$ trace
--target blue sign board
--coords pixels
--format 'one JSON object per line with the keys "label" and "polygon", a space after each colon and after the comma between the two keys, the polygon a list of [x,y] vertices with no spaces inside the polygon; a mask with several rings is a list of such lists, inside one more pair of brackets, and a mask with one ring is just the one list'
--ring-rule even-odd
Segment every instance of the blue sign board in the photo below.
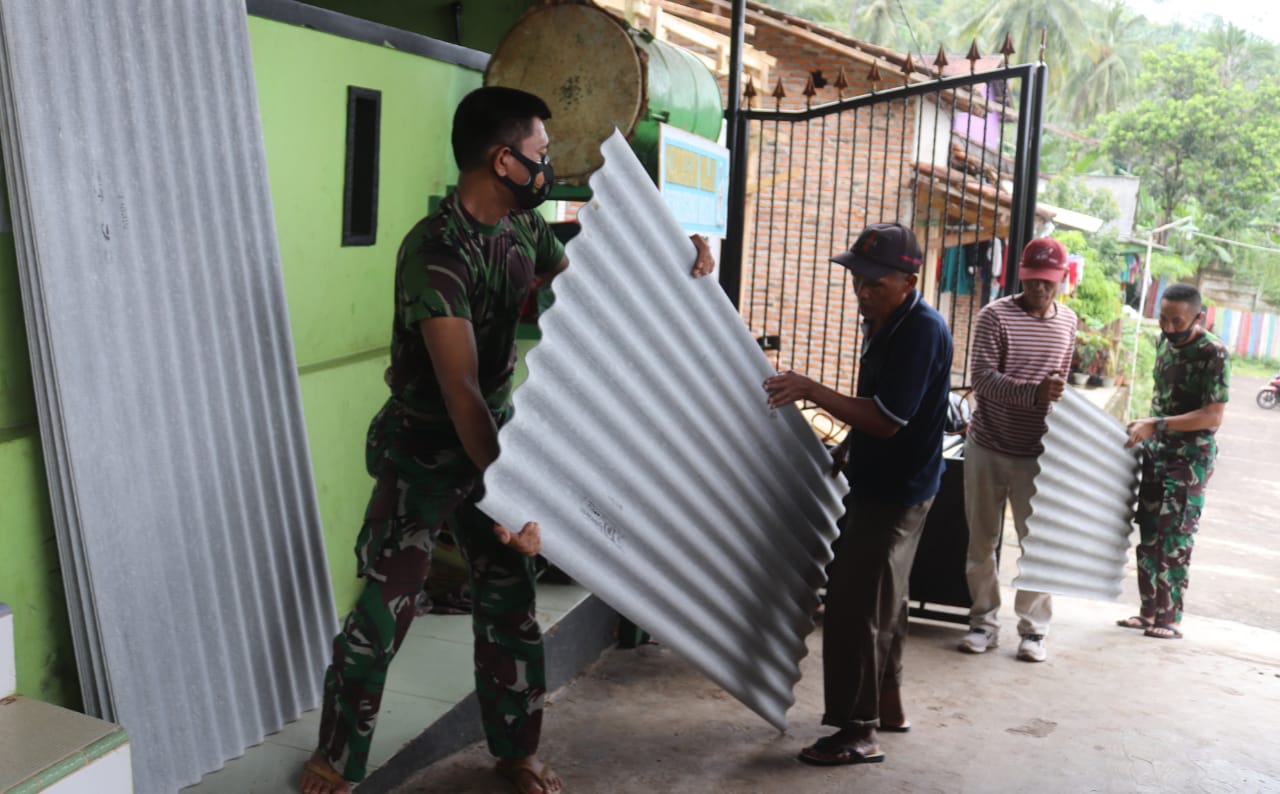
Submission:
{"label": "blue sign board", "polygon": [[660,127],[658,170],[658,185],[663,198],[686,231],[716,237],[724,237],[726,232],[729,171],[729,153],[727,149],[712,141],[665,124]]}

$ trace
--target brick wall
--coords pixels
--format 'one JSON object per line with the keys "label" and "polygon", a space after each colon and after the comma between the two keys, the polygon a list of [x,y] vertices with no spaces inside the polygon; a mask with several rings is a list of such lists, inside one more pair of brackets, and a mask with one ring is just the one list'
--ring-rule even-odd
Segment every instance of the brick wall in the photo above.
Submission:
{"label": "brick wall", "polygon": [[[781,349],[766,351],[776,367],[797,369],[846,394],[854,388],[860,334],[856,300],[847,271],[829,262],[829,256],[846,249],[868,222],[895,221],[916,227],[914,170],[917,105],[913,102],[894,102],[801,123],[752,122],[749,129],[750,150],[740,311],[756,337],[780,337]],[[867,80],[869,65],[770,25],[757,23],[748,43],[778,59],[768,85],[756,85],[756,109],[794,110],[901,85],[902,77],[886,72],[888,79],[874,86]],[[963,381],[970,322],[979,305],[977,296],[959,296],[944,313],[956,334],[955,383]],[[849,86],[840,92],[833,86],[842,67]],[[808,101],[802,92],[812,76],[817,93]],[[779,79],[787,95],[780,102],[771,95]],[[717,7],[695,0],[687,5],[719,13]],[[721,92],[727,91],[727,78],[720,78]],[[929,139],[920,148],[932,148]],[[933,303],[933,288],[926,292]]]}

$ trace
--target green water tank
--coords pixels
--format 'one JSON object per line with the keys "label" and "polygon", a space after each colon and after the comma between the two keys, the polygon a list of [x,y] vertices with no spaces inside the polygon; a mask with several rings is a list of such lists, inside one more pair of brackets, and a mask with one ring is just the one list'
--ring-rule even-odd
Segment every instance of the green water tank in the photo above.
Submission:
{"label": "green water tank", "polygon": [[553,113],[546,126],[551,139],[550,154],[558,181],[580,186],[603,162],[599,146],[617,128],[624,132],[651,174],[655,173],[660,123],[666,123],[711,140],[718,140],[723,118],[721,92],[715,76],[699,58],[684,49],[653,38],[647,31],[636,30],[591,2],[545,4],[529,10],[506,35],[488,63],[484,84],[517,87],[542,97]]}

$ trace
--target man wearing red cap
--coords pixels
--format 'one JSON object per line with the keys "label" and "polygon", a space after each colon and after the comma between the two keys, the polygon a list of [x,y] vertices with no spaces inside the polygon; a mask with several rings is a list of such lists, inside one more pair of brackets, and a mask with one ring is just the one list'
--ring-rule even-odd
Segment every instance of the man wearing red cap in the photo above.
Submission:
{"label": "man wearing red cap", "polygon": [[[1020,544],[1026,534],[1034,479],[1051,403],[1061,398],[1072,356],[1077,318],[1072,310],[1054,299],[1067,270],[1067,252],[1061,243],[1051,238],[1032,239],[1022,253],[1018,275],[1023,289],[1019,294],[996,300],[979,311],[972,347],[972,375],[976,405],[965,447],[964,473],[966,513],[969,531],[966,573],[972,602],[969,632],[960,644],[960,650],[978,655],[998,646],[1000,599],[995,553],[1007,502],[1011,507]],[[1051,616],[1051,598],[1048,594],[1018,590],[1014,604],[1021,638],[1016,658],[1032,663],[1046,660],[1045,640]]]}
{"label": "man wearing red cap", "polygon": [[867,226],[851,249],[831,259],[851,271],[864,328],[856,395],[844,395],[791,371],[768,379],[763,383],[773,407],[799,400],[812,402],[849,426],[848,435],[837,451],[833,475],[842,468],[851,486],[828,581],[823,634],[825,711],[822,722],[838,730],[802,750],[799,760],[816,765],[844,765],[883,761],[877,731],[903,733],[909,729],[901,699],[902,659],[907,620],[907,584],[924,521],[939,487],[943,468],[941,441],[947,408],[953,352],[951,335],[941,316],[924,302],[915,287],[922,258],[914,233],[900,224],[878,223]]}

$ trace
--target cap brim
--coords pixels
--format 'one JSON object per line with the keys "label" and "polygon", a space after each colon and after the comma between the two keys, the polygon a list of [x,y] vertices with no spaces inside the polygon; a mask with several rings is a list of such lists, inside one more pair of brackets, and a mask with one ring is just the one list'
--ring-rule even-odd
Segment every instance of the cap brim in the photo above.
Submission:
{"label": "cap brim", "polygon": [[868,279],[879,279],[894,273],[903,274],[907,271],[895,269],[874,261],[863,258],[850,251],[846,251],[831,258],[831,262],[838,264],[848,269],[856,275]]}

